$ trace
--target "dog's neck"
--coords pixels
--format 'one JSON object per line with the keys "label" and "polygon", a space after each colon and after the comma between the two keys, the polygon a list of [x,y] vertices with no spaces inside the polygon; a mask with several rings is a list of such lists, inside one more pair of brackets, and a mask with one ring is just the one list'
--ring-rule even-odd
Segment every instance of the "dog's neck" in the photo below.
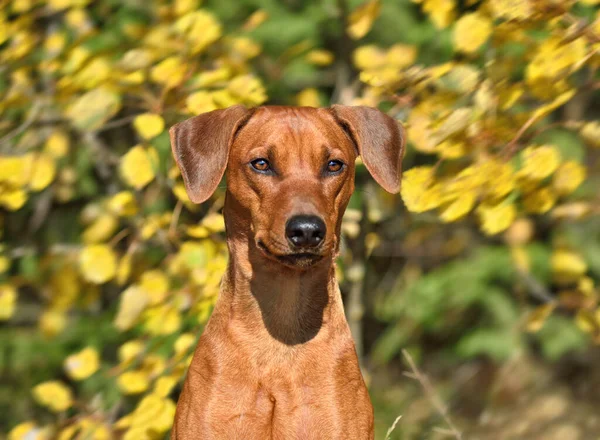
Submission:
{"label": "dog's neck", "polygon": [[221,287],[220,297],[216,310],[220,319],[241,324],[234,326],[236,330],[246,332],[251,339],[262,340],[266,336],[288,346],[295,346],[309,341],[323,333],[331,323],[338,323],[340,319],[345,320],[341,298],[335,275],[335,265],[333,258],[325,259],[304,270],[287,267],[266,257],[256,245],[247,218],[226,204],[224,213],[227,229],[227,242],[229,250],[229,262]]}

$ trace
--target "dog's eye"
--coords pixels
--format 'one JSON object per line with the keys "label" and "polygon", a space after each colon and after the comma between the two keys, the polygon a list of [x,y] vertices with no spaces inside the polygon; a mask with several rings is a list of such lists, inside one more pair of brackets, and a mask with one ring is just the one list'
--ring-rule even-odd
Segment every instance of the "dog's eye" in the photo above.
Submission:
{"label": "dog's eye", "polygon": [[266,172],[270,170],[270,166],[269,162],[265,159],[261,158],[257,159],[256,159],[251,162],[251,166],[256,170],[262,172]]}
{"label": "dog's eye", "polygon": [[343,167],[344,166],[343,162],[342,162],[338,160],[332,160],[328,162],[327,167],[327,171],[331,173],[335,173],[340,171]]}

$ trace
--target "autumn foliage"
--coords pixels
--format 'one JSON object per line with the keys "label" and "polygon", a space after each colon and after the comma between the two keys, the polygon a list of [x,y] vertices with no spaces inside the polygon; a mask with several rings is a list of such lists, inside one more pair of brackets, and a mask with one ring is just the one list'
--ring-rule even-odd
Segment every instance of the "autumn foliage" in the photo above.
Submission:
{"label": "autumn foliage", "polygon": [[[359,168],[358,189],[344,221],[339,275],[344,293],[355,292],[347,312],[354,330],[366,313],[382,330],[364,346],[366,366],[396,362],[401,347],[419,347],[424,339],[444,334],[457,362],[481,356],[500,362],[539,345],[543,358],[552,359],[599,344],[600,214],[600,125],[597,121],[600,59],[600,14],[597,0],[495,0],[458,2],[454,0],[285,2],[249,1],[200,4],[199,0],[125,2],[74,0],[0,0],[0,218],[2,225],[0,252],[0,367],[10,379],[0,383],[0,428],[11,439],[163,439],[171,426],[177,394],[201,328],[209,316],[227,260],[222,214],[224,187],[202,206],[190,203],[171,153],[167,128],[186,117],[236,104],[281,103],[320,106],[336,102],[376,106],[404,123],[408,138],[401,195],[387,195]],[[382,267],[399,256],[403,262],[390,273]],[[403,20],[407,30],[387,26],[392,19]]]}

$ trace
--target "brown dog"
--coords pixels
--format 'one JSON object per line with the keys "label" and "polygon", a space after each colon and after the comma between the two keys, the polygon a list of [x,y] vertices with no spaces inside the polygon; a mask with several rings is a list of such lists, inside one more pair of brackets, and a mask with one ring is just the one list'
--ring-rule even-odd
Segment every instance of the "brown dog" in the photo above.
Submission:
{"label": "brown dog", "polygon": [[364,107],[335,106],[325,109],[268,106],[250,110],[239,105],[203,114],[176,125],[170,131],[173,151],[191,200],[199,204],[209,198],[227,169],[227,190],[224,211],[230,260],[222,282],[219,299],[197,347],[179,400],[171,438],[179,440],[204,439],[230,440],[297,439],[373,439],[373,410],[359,367],[356,352],[346,319],[334,270],[334,259],[338,253],[342,216],[354,188],[354,164],[358,153],[376,181],[389,192],[399,191],[404,144],[402,128],[395,120],[375,109]]}

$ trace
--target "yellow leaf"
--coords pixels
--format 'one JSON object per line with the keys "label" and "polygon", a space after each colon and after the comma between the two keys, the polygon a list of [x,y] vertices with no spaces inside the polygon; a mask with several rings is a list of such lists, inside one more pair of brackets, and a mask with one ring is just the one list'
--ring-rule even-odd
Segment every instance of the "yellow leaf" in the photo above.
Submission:
{"label": "yellow leaf", "polygon": [[117,384],[120,390],[126,395],[137,394],[141,393],[145,391],[149,388],[149,380],[148,376],[145,372],[137,370],[139,371],[128,371],[123,373],[119,376],[117,380]]}
{"label": "yellow leaf", "polygon": [[65,359],[64,364],[65,370],[70,377],[75,380],[82,380],[87,378],[96,372],[99,367],[99,356],[97,350],[87,346],[85,349],[75,354],[69,356]]}
{"label": "yellow leaf", "polygon": [[188,111],[193,114],[196,115],[211,111],[217,109],[211,93],[202,90],[191,94],[187,97],[186,102],[186,106]]}
{"label": "yellow leaf", "polygon": [[93,131],[99,129],[107,121],[118,112],[121,107],[121,99],[119,95],[107,87],[102,86],[91,90],[72,102],[68,107],[66,111],[66,115],[71,121],[75,127],[83,131]]}
{"label": "yellow leaf", "polygon": [[167,295],[170,286],[168,277],[160,270],[150,270],[141,275],[140,286],[146,293],[150,301],[150,305],[156,305],[164,301]]}
{"label": "yellow leaf", "polygon": [[177,339],[174,344],[174,351],[177,356],[181,356],[185,355],[196,342],[197,338],[194,334],[190,333],[182,333]]}
{"label": "yellow leaf", "polygon": [[266,101],[267,98],[265,89],[260,80],[252,75],[242,75],[233,78],[227,87],[227,92],[236,99],[247,105],[259,105]]}
{"label": "yellow leaf", "polygon": [[361,70],[373,69],[384,66],[387,60],[385,52],[376,46],[374,45],[365,45],[357,48],[353,53],[353,61],[356,67]]}
{"label": "yellow leaf", "polygon": [[44,311],[41,315],[39,321],[39,326],[40,330],[45,337],[51,338],[63,332],[67,324],[67,318],[65,313],[63,310],[51,308]]}
{"label": "yellow leaf", "polygon": [[[161,433],[165,432],[171,428],[174,419],[175,409],[175,404],[169,399],[163,398],[153,393],[144,397],[139,403],[132,415],[131,423],[133,428],[141,429],[143,431],[152,430]],[[129,438],[132,440],[141,438],[138,434]]]}
{"label": "yellow leaf", "polygon": [[455,4],[454,0],[423,0],[423,11],[429,15],[435,26],[439,29],[446,29],[454,19],[455,11]]}
{"label": "yellow leaf", "polygon": [[549,103],[539,107],[533,113],[531,118],[538,119],[543,117],[553,112],[553,111],[567,102],[576,94],[576,90],[572,89],[562,93]]}
{"label": "yellow leaf", "polygon": [[48,408],[54,412],[62,412],[70,408],[73,403],[73,397],[70,389],[60,381],[48,381],[39,384],[33,388],[32,392],[35,400],[40,404]]}
{"label": "yellow leaf", "polygon": [[429,167],[415,167],[405,172],[403,175],[401,190],[401,196],[407,208],[413,212],[423,212],[438,207],[442,202],[441,192],[439,186],[434,184],[433,168]]}
{"label": "yellow leaf", "polygon": [[149,334],[157,336],[173,334],[178,331],[181,325],[181,317],[177,309],[169,305],[161,305],[147,310],[145,314],[145,328]]}
{"label": "yellow leaf", "polygon": [[128,217],[136,215],[138,211],[137,203],[135,197],[131,191],[122,191],[112,196],[108,203],[108,209],[114,214],[119,216]]}
{"label": "yellow leaf", "polygon": [[566,161],[560,165],[554,175],[552,184],[555,191],[560,195],[568,195],[577,189],[585,179],[586,175],[586,171],[584,167],[575,161]]}
{"label": "yellow leaf", "polygon": [[317,108],[321,106],[318,90],[314,88],[306,88],[297,94],[296,99],[297,105],[302,106],[313,107]]}
{"label": "yellow leaf", "polygon": [[186,229],[186,234],[194,238],[205,238],[209,236],[210,236],[211,232],[205,227],[201,225],[193,225],[191,226],[187,226]]}
{"label": "yellow leaf", "polygon": [[70,139],[66,133],[62,131],[54,131],[47,139],[44,147],[44,151],[48,154],[57,159],[64,157],[68,152],[70,143]]}
{"label": "yellow leaf", "polygon": [[176,377],[172,376],[163,376],[157,379],[154,388],[153,393],[156,395],[164,398],[168,396],[177,383],[178,381]]}
{"label": "yellow leaf", "polygon": [[56,167],[52,156],[45,153],[31,154],[31,163],[29,187],[32,191],[40,191],[47,187],[54,179],[56,172]]}
{"label": "yellow leaf", "polygon": [[149,113],[145,113],[137,116],[134,120],[133,124],[136,130],[141,137],[146,140],[152,139],[158,135],[163,132],[165,124],[163,119],[160,115],[156,114]]}
{"label": "yellow leaf", "polygon": [[552,192],[550,188],[539,188],[532,192],[527,194],[523,198],[523,205],[526,211],[531,213],[540,214],[546,213],[548,211],[553,207],[556,201],[556,195]]}
{"label": "yellow leaf", "polygon": [[17,298],[17,293],[16,289],[12,286],[8,284],[2,284],[0,287],[0,321],[5,321],[11,318],[14,314],[16,308]]}
{"label": "yellow leaf", "polygon": [[55,56],[61,53],[66,44],[67,40],[65,33],[61,32],[52,32],[46,39],[44,43],[44,47],[46,51],[49,56]]}
{"label": "yellow leaf", "polygon": [[483,232],[488,235],[495,235],[507,229],[513,222],[516,216],[516,207],[511,203],[502,202],[495,205],[483,204],[478,207],[477,211]]}
{"label": "yellow leaf", "polygon": [[594,313],[588,310],[582,309],[578,311],[575,317],[575,322],[578,327],[583,331],[587,333],[596,333],[600,331],[600,327],[598,321],[594,315]]}
{"label": "yellow leaf", "polygon": [[255,29],[267,20],[269,17],[268,13],[264,9],[260,9],[249,15],[251,16],[247,19],[242,28],[246,31],[250,31]]}
{"label": "yellow leaf", "polygon": [[122,286],[128,280],[131,273],[133,257],[131,253],[126,253],[120,260],[118,264],[116,275],[116,281],[119,286]]}
{"label": "yellow leaf", "polygon": [[119,66],[123,68],[127,72],[135,72],[141,69],[145,69],[150,66],[155,58],[155,56],[153,52],[147,49],[141,48],[137,48],[125,52],[125,53],[119,62]]}
{"label": "yellow leaf", "polygon": [[525,20],[531,17],[532,11],[532,6],[529,0],[494,0],[490,5],[493,13],[496,18],[501,18],[509,20]]}
{"label": "yellow leaf", "polygon": [[15,211],[19,209],[24,205],[27,200],[27,194],[21,189],[10,189],[6,190],[0,190],[0,204],[10,211]]}
{"label": "yellow leaf", "polygon": [[334,60],[334,56],[332,52],[326,50],[320,49],[314,49],[309,52],[305,57],[306,61],[311,64],[319,66],[326,66],[331,64]]}
{"label": "yellow leaf", "polygon": [[490,19],[479,12],[474,12],[463,15],[457,22],[454,31],[454,44],[457,50],[467,53],[474,53],[486,42],[492,31],[492,23]]}
{"label": "yellow leaf", "polygon": [[78,72],[71,78],[69,78],[75,86],[84,89],[90,89],[98,87],[100,84],[104,83],[111,77],[112,69],[111,61],[105,57],[96,57],[91,60]]}
{"label": "yellow leaf", "polygon": [[522,272],[526,273],[530,272],[530,259],[529,255],[526,251],[522,246],[511,246],[511,256],[514,264],[517,269]]}
{"label": "yellow leaf", "polygon": [[436,129],[432,135],[432,142],[436,145],[438,144],[468,127],[471,122],[473,113],[471,109],[463,107],[453,110]]}
{"label": "yellow leaf", "polygon": [[553,252],[551,259],[551,263],[553,272],[562,275],[566,275],[575,278],[577,278],[585,274],[587,270],[587,264],[581,255],[573,251],[564,249],[558,249]]}
{"label": "yellow leaf", "polygon": [[50,434],[47,429],[40,428],[32,422],[24,422],[17,425],[9,432],[8,436],[8,440],[48,440],[51,438]]}
{"label": "yellow leaf", "polygon": [[138,357],[144,351],[145,347],[142,341],[137,340],[133,340],[125,343],[119,347],[118,354],[119,359],[121,363],[126,365],[130,363]]}
{"label": "yellow leaf", "polygon": [[232,57],[243,60],[248,60],[255,57],[260,54],[261,46],[249,38],[245,37],[236,37],[229,39],[229,43],[231,47]]}
{"label": "yellow leaf", "polygon": [[395,68],[399,69],[403,69],[411,65],[415,62],[417,54],[417,48],[413,46],[401,44],[395,44],[386,51],[385,57],[385,62]]}
{"label": "yellow leaf", "polygon": [[202,226],[206,227],[210,232],[216,233],[225,231],[225,224],[224,219],[222,214],[214,213],[210,213],[205,216],[201,222]]}
{"label": "yellow leaf", "polygon": [[80,289],[80,284],[77,270],[73,265],[66,263],[52,274],[49,282],[49,286],[51,295],[52,306],[59,309],[68,309],[77,299]]}
{"label": "yellow leaf", "polygon": [[183,80],[186,72],[185,63],[182,58],[175,56],[171,56],[162,61],[151,69],[150,76],[153,81],[169,88],[179,85]]}
{"label": "yellow leaf", "polygon": [[538,307],[533,311],[529,315],[527,319],[526,328],[527,332],[536,332],[540,330],[543,326],[547,319],[549,317],[556,307],[556,303],[548,303]]}
{"label": "yellow leaf", "polygon": [[116,257],[113,251],[109,246],[100,244],[87,245],[81,252],[79,258],[80,269],[83,276],[87,281],[96,284],[102,284],[112,279],[116,273]]}
{"label": "yellow leaf", "polygon": [[204,71],[198,74],[193,81],[193,85],[196,87],[208,87],[215,86],[221,84],[225,84],[226,80],[230,79],[232,75],[232,69],[226,66],[222,66],[217,69],[213,70]]}
{"label": "yellow leaf", "polygon": [[0,183],[5,183],[12,187],[18,187],[23,186],[28,182],[30,175],[29,171],[31,155],[26,156],[8,156],[0,157]]}
{"label": "yellow leaf", "polygon": [[205,10],[197,10],[189,13],[178,19],[173,26],[176,32],[186,37],[192,53],[197,54],[205,49],[220,38],[222,33],[221,23],[211,14]]}
{"label": "yellow leaf", "polygon": [[589,203],[585,202],[572,202],[570,203],[566,203],[555,207],[551,214],[553,218],[558,219],[570,219],[575,220],[583,218],[591,212],[591,207]]}
{"label": "yellow leaf", "polygon": [[108,240],[114,233],[118,226],[118,221],[112,214],[109,213],[100,215],[90,226],[88,226],[82,234],[82,241],[87,244],[98,243]]}
{"label": "yellow leaf", "polygon": [[158,155],[155,149],[151,147],[145,148],[141,145],[137,145],[130,149],[121,159],[119,171],[122,178],[128,185],[138,190],[142,188],[152,181],[155,177],[155,170],[158,165]]}
{"label": "yellow leaf", "polygon": [[[584,124],[580,131],[582,138],[588,143],[594,147],[600,148],[600,123],[596,121],[588,122],[588,123]],[[600,22],[600,18],[598,21]]]}
{"label": "yellow leaf", "polygon": [[[6,272],[10,267],[11,261],[10,263],[10,259],[5,256],[0,255],[0,274],[2,274]],[[1,312],[0,315],[1,317]]]}
{"label": "yellow leaf", "polygon": [[549,176],[556,171],[560,163],[560,154],[557,148],[551,145],[545,145],[536,147],[531,146],[526,148],[522,154],[523,164],[520,173],[530,179],[537,180],[541,180]]}
{"label": "yellow leaf", "polygon": [[525,76],[528,83],[532,83],[544,79],[555,80],[562,76],[567,75],[576,70],[580,67],[580,61],[585,58],[587,49],[585,37],[581,37],[571,41],[564,43],[562,37],[553,36],[542,40],[543,41],[535,51],[535,55],[531,62],[527,65]]}
{"label": "yellow leaf", "polygon": [[523,245],[529,242],[533,236],[534,230],[534,226],[532,221],[528,219],[523,218],[516,220],[506,232],[505,237],[508,244],[512,246],[518,246]]}
{"label": "yellow leaf", "polygon": [[489,199],[494,200],[505,197],[516,188],[516,178],[513,167],[510,163],[496,160],[489,160],[482,165],[481,175],[485,178],[481,183],[485,188],[485,194]]}
{"label": "yellow leaf", "polygon": [[477,195],[475,191],[469,191],[463,193],[450,203],[441,208],[440,217],[443,222],[452,222],[458,220],[466,215],[471,211],[475,204]]}
{"label": "yellow leaf", "polygon": [[136,322],[140,315],[149,303],[150,299],[145,291],[137,285],[132,285],[121,294],[121,299],[118,312],[114,322],[115,327],[121,331],[129,330]]}
{"label": "yellow leaf", "polygon": [[76,3],[72,0],[48,0],[48,4],[52,9],[57,10],[62,10],[74,5]]}
{"label": "yellow leaf", "polygon": [[354,39],[359,39],[364,37],[370,30],[375,20],[378,16],[381,8],[381,4],[379,0],[371,0],[356,8],[350,15],[348,19],[349,25],[347,31],[349,36]]}
{"label": "yellow leaf", "polygon": [[175,16],[180,16],[186,14],[195,10],[199,8],[200,2],[199,0],[175,0],[174,5]]}

